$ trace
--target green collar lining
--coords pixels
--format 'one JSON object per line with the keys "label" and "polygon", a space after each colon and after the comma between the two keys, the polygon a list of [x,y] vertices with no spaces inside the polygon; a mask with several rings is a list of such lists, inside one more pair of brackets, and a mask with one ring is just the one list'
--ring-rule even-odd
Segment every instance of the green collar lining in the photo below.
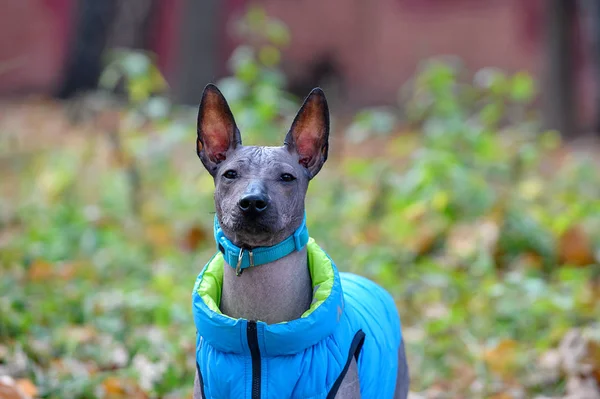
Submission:
{"label": "green collar lining", "polygon": [[[313,290],[313,300],[309,309],[302,314],[301,318],[306,318],[312,313],[328,298],[331,293],[335,278],[334,267],[331,260],[327,255],[316,243],[311,237],[307,244],[308,265],[311,277]],[[223,271],[225,264],[222,253],[218,252],[213,257],[208,263],[205,268],[202,279],[198,287],[197,292],[210,310],[224,316],[219,309],[222,291],[223,279]]]}

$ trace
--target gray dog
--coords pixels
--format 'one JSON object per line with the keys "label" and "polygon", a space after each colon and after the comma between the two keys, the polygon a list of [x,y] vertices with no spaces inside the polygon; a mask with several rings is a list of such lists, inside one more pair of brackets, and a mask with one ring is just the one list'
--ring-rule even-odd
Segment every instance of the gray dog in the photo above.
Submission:
{"label": "gray dog", "polygon": [[198,118],[197,154],[215,182],[215,235],[218,251],[198,276],[193,293],[193,313],[197,329],[195,398],[406,398],[409,384],[408,370],[398,314],[393,300],[387,292],[373,282],[357,275],[339,272],[333,262],[308,234],[305,221],[305,197],[309,181],[317,175],[328,156],[329,111],[323,90],[317,88],[310,93],[298,113],[281,147],[242,146],[241,136],[225,98],[214,85],[208,85],[203,92]]}

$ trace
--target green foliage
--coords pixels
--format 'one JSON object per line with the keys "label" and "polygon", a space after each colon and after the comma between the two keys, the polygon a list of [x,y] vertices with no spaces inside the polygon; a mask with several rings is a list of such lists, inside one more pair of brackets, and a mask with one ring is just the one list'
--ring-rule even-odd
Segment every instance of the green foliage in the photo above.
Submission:
{"label": "green foliage", "polygon": [[267,16],[261,8],[252,7],[237,26],[239,35],[248,43],[235,49],[229,61],[232,75],[216,83],[227,99],[238,124],[244,128],[244,144],[279,145],[282,141],[282,136],[291,123],[291,119],[299,106],[298,100],[285,91],[286,79],[280,68],[281,49],[288,45],[290,39],[287,27],[280,21]]}
{"label": "green foliage", "polygon": [[347,130],[346,137],[353,142],[361,143],[371,137],[375,134],[384,136],[389,134],[397,124],[397,118],[389,109],[371,108],[369,109],[363,109],[356,114],[352,123]]}
{"label": "green foliage", "polygon": [[136,111],[154,119],[167,118],[170,108],[170,103],[163,95],[167,89],[167,84],[159,70],[154,63],[150,54],[138,51],[114,50],[110,54],[108,63],[100,78],[99,86],[103,89],[114,92],[124,89],[130,104],[134,106]]}

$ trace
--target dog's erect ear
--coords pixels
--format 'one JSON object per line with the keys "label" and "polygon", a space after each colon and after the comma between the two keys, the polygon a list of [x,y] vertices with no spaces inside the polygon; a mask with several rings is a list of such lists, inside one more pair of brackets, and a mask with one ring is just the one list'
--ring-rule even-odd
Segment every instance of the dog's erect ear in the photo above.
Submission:
{"label": "dog's erect ear", "polygon": [[197,130],[197,154],[208,171],[214,176],[219,163],[225,160],[229,151],[233,150],[239,145],[241,145],[241,137],[230,109],[225,98],[215,85],[209,83],[204,90],[199,108]]}
{"label": "dog's erect ear", "polygon": [[305,100],[294,120],[290,129],[285,139],[285,145],[290,152],[295,152],[299,158],[299,163],[305,167],[308,171],[311,179],[317,174],[327,159],[328,151],[329,121],[329,110],[324,92],[319,88],[314,88]]}

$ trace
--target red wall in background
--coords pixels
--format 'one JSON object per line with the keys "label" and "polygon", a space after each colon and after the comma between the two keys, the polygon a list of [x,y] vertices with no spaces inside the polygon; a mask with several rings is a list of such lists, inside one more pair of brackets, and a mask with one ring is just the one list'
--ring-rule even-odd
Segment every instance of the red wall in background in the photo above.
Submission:
{"label": "red wall in background", "polygon": [[[543,0],[380,0],[376,1],[320,0],[287,1],[275,0],[259,0],[270,14],[282,19],[291,29],[292,43],[284,52],[284,68],[292,78],[305,75],[311,63],[321,54],[330,54],[338,64],[348,89],[345,101],[354,106],[395,101],[399,87],[412,76],[421,59],[442,54],[458,54],[471,70],[493,65],[507,71],[526,70],[539,76],[543,67]],[[69,44],[71,20],[77,0],[15,0],[3,2],[0,18],[0,94],[36,91],[49,93],[58,82]],[[178,48],[184,0],[159,0],[152,32],[151,49],[156,52],[159,65],[171,82],[177,81]],[[220,45],[217,55],[222,74],[226,74],[226,59],[238,41],[230,36],[229,23],[244,12],[249,0],[222,0],[220,35]],[[578,81],[581,104],[579,110],[585,119],[592,113],[593,99],[591,66],[583,46],[579,42],[578,63]]]}
{"label": "red wall in background", "polygon": [[[328,53],[334,56],[348,85],[346,101],[358,106],[375,103],[388,103],[396,100],[399,88],[413,75],[420,61],[429,57],[446,54],[459,55],[469,69],[473,71],[488,66],[494,66],[509,72],[526,70],[540,77],[544,66],[543,50],[544,28],[544,0],[382,0],[376,1],[320,0],[287,1],[273,0],[261,0],[268,13],[283,20],[291,29],[292,44],[285,52],[284,60],[289,76],[300,76],[306,72],[306,67],[317,55]],[[581,105],[578,109],[581,118],[588,120],[593,113],[593,76],[588,52],[578,31],[576,47],[577,82]]]}
{"label": "red wall in background", "polygon": [[178,58],[178,43],[180,31],[180,21],[183,9],[183,0],[162,0],[157,3],[157,9],[153,23],[154,27],[150,33],[151,37],[149,38],[150,46],[150,50],[156,53],[158,66],[168,79],[175,79],[174,75],[177,67],[176,62]]}
{"label": "red wall in background", "polygon": [[20,92],[33,90],[38,91],[47,91],[52,89],[60,74],[67,49],[71,14],[73,8],[74,0],[19,0],[3,2],[0,21],[0,93]]}
{"label": "red wall in background", "polygon": [[[71,39],[72,18],[76,11],[77,0],[12,0],[3,2],[0,14],[0,95],[36,92],[51,93],[60,80]],[[158,10],[154,17],[152,34],[149,40],[151,44],[150,49],[157,54],[157,62],[167,76],[173,75],[175,69],[179,28],[178,24],[183,0],[162,0],[157,3]]]}

